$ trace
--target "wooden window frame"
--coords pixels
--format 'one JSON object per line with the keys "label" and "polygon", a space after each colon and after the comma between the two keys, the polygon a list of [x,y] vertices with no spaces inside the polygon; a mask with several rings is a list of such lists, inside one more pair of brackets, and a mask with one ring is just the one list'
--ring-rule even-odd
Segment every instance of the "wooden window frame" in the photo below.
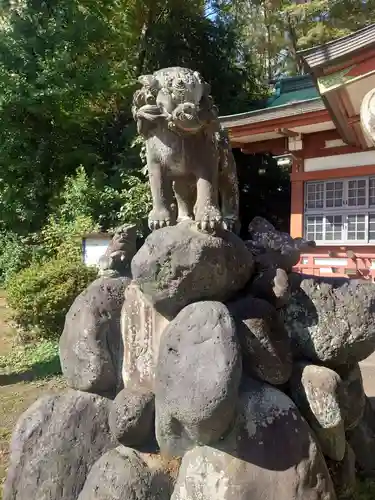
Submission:
{"label": "wooden window frame", "polygon": [[[370,205],[370,188],[375,189],[375,176],[363,176],[344,178],[331,179],[318,181],[310,181],[305,183],[304,192],[305,201],[304,206],[304,235],[306,239],[311,237],[307,230],[307,223],[314,217],[322,217],[322,240],[316,239],[317,245],[325,246],[346,245],[344,246],[366,245],[375,243],[375,239],[370,239],[370,217],[375,217],[375,195],[373,198],[374,202]],[[349,206],[348,201],[350,181],[351,182],[357,180],[366,180],[366,196],[364,205]],[[309,186],[313,184],[323,185],[323,208],[308,208],[307,203],[307,195]],[[327,200],[326,196],[327,188],[327,184],[342,182],[342,203],[340,206],[326,207]],[[349,239],[348,223],[351,216],[364,216],[364,223],[365,239]],[[341,239],[326,239],[329,218],[341,215],[342,219]],[[317,234],[315,230],[314,234]]]}

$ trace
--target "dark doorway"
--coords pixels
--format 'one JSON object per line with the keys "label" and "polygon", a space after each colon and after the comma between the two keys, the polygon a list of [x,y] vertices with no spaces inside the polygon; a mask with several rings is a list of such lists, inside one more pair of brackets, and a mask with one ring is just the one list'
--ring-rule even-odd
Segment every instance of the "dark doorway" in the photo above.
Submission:
{"label": "dark doorway", "polygon": [[289,232],[291,204],[290,197],[290,185],[289,168],[278,166],[276,160],[269,154],[244,154],[238,149],[234,149],[233,152],[237,166],[240,194],[240,207],[241,237],[245,239],[248,237],[248,226],[254,216],[261,216],[267,219],[279,230]]}

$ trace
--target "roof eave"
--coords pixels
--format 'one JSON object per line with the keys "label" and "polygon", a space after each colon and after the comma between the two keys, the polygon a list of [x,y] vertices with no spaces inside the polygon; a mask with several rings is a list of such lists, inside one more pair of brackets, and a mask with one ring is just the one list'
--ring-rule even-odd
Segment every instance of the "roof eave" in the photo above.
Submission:
{"label": "roof eave", "polygon": [[227,129],[231,127],[249,125],[255,123],[262,122],[295,116],[300,114],[324,110],[325,106],[321,98],[320,97],[312,99],[291,103],[271,108],[267,108],[255,111],[234,115],[222,116],[218,118],[223,127]]}
{"label": "roof eave", "polygon": [[375,23],[356,32],[341,38],[332,41],[320,46],[300,51],[296,54],[303,61],[306,71],[315,73],[326,66],[333,62],[337,62],[354,54],[370,48],[375,47]]}

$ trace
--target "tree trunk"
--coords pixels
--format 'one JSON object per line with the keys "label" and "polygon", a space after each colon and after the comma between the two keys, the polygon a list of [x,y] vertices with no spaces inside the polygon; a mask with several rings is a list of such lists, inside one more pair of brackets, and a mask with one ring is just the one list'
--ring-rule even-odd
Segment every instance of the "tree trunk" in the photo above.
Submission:
{"label": "tree trunk", "polygon": [[142,75],[144,71],[144,68],[147,50],[148,41],[150,40],[151,36],[151,30],[154,19],[154,7],[150,5],[147,16],[142,28],[139,40],[139,48],[138,61],[136,67],[136,78]]}
{"label": "tree trunk", "polygon": [[303,74],[303,66],[301,62],[297,56],[298,47],[297,46],[297,37],[295,29],[289,15],[287,15],[287,20],[289,36],[291,41],[293,62],[295,67],[295,70],[297,74]]}

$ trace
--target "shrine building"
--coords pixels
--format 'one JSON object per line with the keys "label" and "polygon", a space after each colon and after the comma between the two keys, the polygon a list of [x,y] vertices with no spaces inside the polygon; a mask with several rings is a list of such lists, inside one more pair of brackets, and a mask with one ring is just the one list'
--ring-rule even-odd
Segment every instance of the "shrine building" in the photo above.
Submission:
{"label": "shrine building", "polygon": [[276,84],[274,96],[268,100],[265,108],[241,114],[220,117],[223,127],[228,130],[233,148],[240,148],[244,154],[270,153],[278,159],[279,164],[290,165],[291,195],[291,215],[290,232],[293,237],[303,237],[316,242],[316,248],[302,256],[295,270],[308,274],[327,276],[343,276],[375,280],[375,151],[374,144],[362,128],[360,118],[362,100],[375,86],[375,23],[353,34],[315,48],[300,52],[307,75],[282,79]]}

